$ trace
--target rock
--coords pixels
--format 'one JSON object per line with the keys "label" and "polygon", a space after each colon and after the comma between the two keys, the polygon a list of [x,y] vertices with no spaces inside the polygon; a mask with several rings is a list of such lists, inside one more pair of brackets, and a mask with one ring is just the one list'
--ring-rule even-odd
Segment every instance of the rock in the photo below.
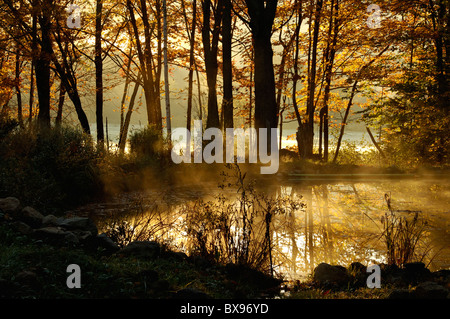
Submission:
{"label": "rock", "polygon": [[359,262],[354,262],[349,266],[348,271],[351,273],[355,274],[364,273],[365,275],[367,267],[362,264]]}
{"label": "rock", "polygon": [[68,243],[75,244],[79,244],[79,240],[78,238],[74,233],[70,232],[66,232],[66,234],[64,236],[64,240]]}
{"label": "rock", "polygon": [[32,233],[33,233],[33,229],[27,224],[23,222],[19,221],[16,221],[12,223],[12,227],[17,231],[24,235],[28,235]]}
{"label": "rock", "polygon": [[425,299],[445,299],[449,293],[448,289],[434,282],[428,281],[421,283],[415,288],[414,293],[415,297]]}
{"label": "rock", "polygon": [[409,290],[407,289],[394,289],[389,295],[387,298],[388,299],[409,299],[413,298],[413,296]]}
{"label": "rock", "polygon": [[407,263],[404,265],[403,278],[407,283],[412,284],[417,284],[417,283],[431,280],[432,278],[431,272],[427,269],[425,268],[425,264],[424,264],[420,262],[416,262],[412,263]]}
{"label": "rock", "polygon": [[42,222],[42,226],[57,226],[58,224],[58,218],[55,216],[50,214],[43,217]]}
{"label": "rock", "polygon": [[142,258],[155,258],[160,256],[161,250],[160,246],[157,242],[151,241],[134,241],[118,251],[117,254],[125,256],[132,256]]}
{"label": "rock", "polygon": [[42,225],[42,221],[44,217],[42,214],[33,208],[29,206],[26,207],[22,209],[20,219],[21,219],[29,225],[35,228],[37,228],[41,226]]}
{"label": "rock", "polygon": [[82,230],[89,231],[95,236],[99,233],[95,224],[91,219],[84,217],[71,217],[73,218],[69,218],[61,220],[57,219],[59,223],[58,226],[68,229],[66,230]]}
{"label": "rock", "polygon": [[320,263],[314,270],[313,277],[314,281],[318,282],[320,284],[325,284],[330,283],[337,284],[341,284],[345,283],[349,281],[349,276],[345,268],[341,266],[336,266],[330,265],[326,263]]}
{"label": "rock", "polygon": [[50,242],[54,243],[59,244],[63,243],[68,232],[64,230],[59,227],[43,227],[45,228],[41,228],[34,230],[33,235],[37,238],[42,240],[45,242]]}
{"label": "rock", "polygon": [[185,288],[180,290],[174,295],[175,300],[176,299],[211,299],[211,297],[207,294],[203,292],[199,291],[195,289],[189,288]]}
{"label": "rock", "polygon": [[352,284],[358,286],[366,286],[367,283],[366,283],[368,275],[367,271],[367,267],[362,264],[358,262],[353,262],[348,268],[348,274],[353,277],[352,280]]}
{"label": "rock", "polygon": [[421,262],[411,262],[413,263],[408,263],[404,264],[404,269],[405,267],[406,271],[417,272],[421,272],[425,270],[425,264]]}
{"label": "rock", "polygon": [[97,247],[104,249],[106,253],[111,254],[112,254],[120,250],[120,247],[110,238],[105,234],[103,233],[96,236],[96,243]]}
{"label": "rock", "polygon": [[89,231],[78,231],[76,230],[72,232],[76,235],[80,242],[85,243],[91,241],[93,237],[92,233]]}
{"label": "rock", "polygon": [[0,209],[3,213],[7,213],[12,214],[18,211],[20,206],[20,202],[17,198],[13,197],[8,197],[6,198],[0,199]]}

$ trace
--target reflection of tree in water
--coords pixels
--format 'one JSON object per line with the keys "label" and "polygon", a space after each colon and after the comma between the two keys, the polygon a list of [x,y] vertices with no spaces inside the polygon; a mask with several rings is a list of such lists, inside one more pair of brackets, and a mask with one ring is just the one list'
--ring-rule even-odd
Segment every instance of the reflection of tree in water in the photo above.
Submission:
{"label": "reflection of tree in water", "polygon": [[[361,262],[365,264],[387,262],[386,242],[382,235],[383,229],[382,217],[388,209],[383,194],[388,190],[396,196],[392,203],[399,214],[407,214],[421,209],[420,217],[434,227],[423,233],[420,241],[416,248],[415,255],[410,261],[422,261],[437,269],[449,264],[449,251],[441,247],[448,247],[448,217],[438,210],[443,204],[442,193],[440,193],[440,201],[434,208],[429,200],[433,196],[429,186],[419,185],[400,182],[372,183],[360,182],[313,185],[298,185],[291,187],[280,187],[298,195],[303,196],[303,200],[306,204],[306,208],[292,215],[277,217],[274,236],[275,250],[275,264],[281,265],[280,271],[294,276],[304,273],[310,273],[319,263],[324,262],[346,266],[355,261]],[[287,220],[280,221],[280,217]],[[438,192],[440,187],[435,187]]]}

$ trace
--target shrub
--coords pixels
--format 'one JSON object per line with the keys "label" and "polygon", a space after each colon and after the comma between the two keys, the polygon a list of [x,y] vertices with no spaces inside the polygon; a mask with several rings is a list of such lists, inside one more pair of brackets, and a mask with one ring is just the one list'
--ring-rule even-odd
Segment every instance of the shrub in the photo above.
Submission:
{"label": "shrub", "polygon": [[[196,254],[223,264],[232,263],[246,266],[273,275],[272,243],[273,225],[272,218],[278,214],[285,214],[300,209],[304,204],[282,196],[269,196],[255,191],[252,183],[244,183],[245,175],[240,170],[236,163],[235,176],[229,176],[225,174],[223,189],[226,185],[238,187],[238,195],[236,199],[219,196],[216,201],[205,202],[201,200],[185,205],[182,210],[186,217],[186,232],[189,245],[190,254]],[[235,183],[228,182],[230,177],[235,179]]]}
{"label": "shrub", "polygon": [[161,130],[160,130],[153,126],[149,126],[139,131],[132,132],[129,140],[130,146],[130,152],[135,155],[147,157],[160,157],[167,150],[166,146],[167,142],[163,136]]}
{"label": "shrub", "polygon": [[83,202],[99,193],[101,186],[99,179],[97,166],[99,159],[97,151],[91,137],[76,129],[68,127],[63,127],[44,131],[35,131],[31,129],[14,131],[7,135],[1,142],[2,146],[0,152],[1,161],[0,168],[0,196],[17,196],[29,205],[50,210],[57,210],[57,208],[68,207]]}

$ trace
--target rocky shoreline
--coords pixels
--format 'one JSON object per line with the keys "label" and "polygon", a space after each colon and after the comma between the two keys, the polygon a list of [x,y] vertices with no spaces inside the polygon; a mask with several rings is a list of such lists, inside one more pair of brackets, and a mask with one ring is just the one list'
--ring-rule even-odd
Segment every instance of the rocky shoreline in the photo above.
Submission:
{"label": "rocky shoreline", "polygon": [[[450,270],[441,270],[433,272],[426,268],[424,263],[420,262],[405,263],[402,268],[395,265],[380,264],[381,276],[381,287],[390,287],[391,291],[387,297],[389,299],[450,299]],[[314,270],[312,277],[312,284],[325,290],[339,290],[351,288],[353,289],[367,287],[367,279],[370,273],[367,273],[367,267],[359,262],[354,262],[348,268],[338,265],[330,265],[326,263],[319,264]]]}

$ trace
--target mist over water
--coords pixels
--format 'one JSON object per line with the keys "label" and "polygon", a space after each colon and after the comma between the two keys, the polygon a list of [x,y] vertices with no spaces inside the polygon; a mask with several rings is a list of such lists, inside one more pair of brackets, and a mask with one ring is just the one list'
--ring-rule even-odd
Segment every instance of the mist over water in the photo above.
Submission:
{"label": "mist over water", "polygon": [[[366,265],[387,262],[386,245],[382,236],[383,230],[383,217],[388,211],[384,194],[390,195],[392,209],[396,215],[408,217],[417,213],[420,220],[426,221],[426,226],[416,247],[413,261],[423,261],[431,271],[450,268],[450,187],[450,183],[447,179],[430,176],[429,178],[415,178],[389,179],[385,178],[318,181],[295,178],[255,184],[255,191],[280,197],[287,196],[305,204],[301,209],[284,214],[274,215],[272,221],[272,237],[274,271],[290,279],[304,279],[321,262],[346,266],[353,262],[358,261]],[[231,202],[237,199],[237,187],[218,188],[217,176],[205,174],[196,180],[188,178],[172,183],[170,187],[159,187],[140,192],[122,194],[113,201],[81,207],[77,212],[88,215],[105,228],[100,230],[105,231],[111,211],[125,220],[130,217],[130,206],[141,200],[145,211],[152,212],[155,204],[165,217],[177,222],[159,239],[172,244],[174,249],[185,251],[188,246],[184,229],[186,217],[182,212],[182,206],[201,200],[214,202],[219,194]]]}

